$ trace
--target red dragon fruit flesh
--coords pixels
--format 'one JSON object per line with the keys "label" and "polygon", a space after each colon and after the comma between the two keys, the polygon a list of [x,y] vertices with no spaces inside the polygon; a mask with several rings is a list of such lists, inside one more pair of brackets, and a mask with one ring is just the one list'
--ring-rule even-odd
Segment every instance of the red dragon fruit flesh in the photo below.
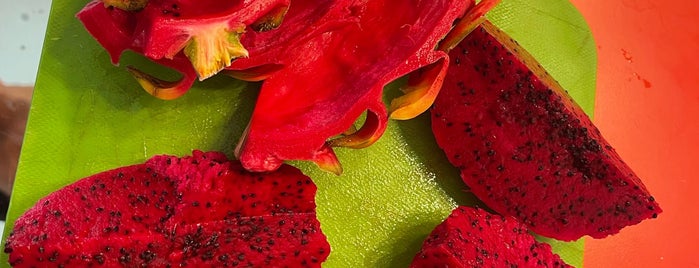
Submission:
{"label": "red dragon fruit flesh", "polygon": [[155,156],[145,163],[111,170],[78,181],[45,197],[16,221],[5,247],[11,265],[15,267],[85,267],[94,266],[117,267],[231,267],[235,266],[256,267],[319,267],[331,251],[315,215],[315,184],[297,169],[286,165],[272,173],[249,173],[242,168],[239,162],[229,160],[221,153],[195,151],[192,157]]}
{"label": "red dragon fruit flesh", "polygon": [[452,61],[444,83],[431,111],[433,132],[437,142],[453,165],[460,169],[462,178],[472,192],[488,206],[503,215],[516,217],[536,233],[561,240],[575,240],[585,235],[600,238],[617,233],[623,228],[657,216],[662,210],[637,176],[622,160],[581,109],[558,83],[525,51],[516,42],[487,21],[465,38],[450,54]]}
{"label": "red dragon fruit flesh", "polygon": [[414,258],[410,268],[438,267],[571,267],[553,253],[550,245],[536,241],[532,235],[528,233],[526,226],[513,218],[492,214],[480,208],[461,206],[453,210],[446,220],[437,226],[431,233],[424,242],[422,248]]}

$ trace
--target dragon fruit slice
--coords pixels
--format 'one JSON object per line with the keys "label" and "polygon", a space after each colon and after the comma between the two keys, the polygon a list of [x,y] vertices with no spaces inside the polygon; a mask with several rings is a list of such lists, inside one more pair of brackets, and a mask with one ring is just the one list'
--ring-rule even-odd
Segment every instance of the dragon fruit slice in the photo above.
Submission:
{"label": "dragon fruit slice", "polygon": [[18,267],[68,266],[79,267],[97,265],[139,267],[201,266],[218,267],[241,265],[250,266],[306,266],[319,267],[329,254],[330,248],[315,216],[315,186],[310,179],[291,166],[282,166],[277,172],[260,174],[246,172],[238,162],[231,162],[221,153],[195,151],[192,157],[155,156],[145,163],[111,170],[83,179],[45,197],[18,219],[5,247],[11,265]]}
{"label": "dragon fruit slice", "polygon": [[422,248],[414,257],[411,267],[415,268],[424,267],[572,267],[560,259],[558,255],[552,253],[550,245],[538,242],[527,231],[526,226],[513,219],[489,213],[479,208],[460,206],[453,210],[446,220],[436,227],[424,242]]}
{"label": "dragon fruit slice", "polygon": [[540,65],[513,40],[490,23],[485,23],[469,35],[450,54],[453,60],[441,91],[432,110],[432,127],[438,145],[443,149],[451,163],[460,169],[462,178],[476,196],[498,213],[518,218],[536,233],[561,240],[575,240],[585,235],[600,238],[619,232],[623,228],[657,216],[662,210],[636,175],[621,159],[582,110]]}
{"label": "dragon fruit slice", "polygon": [[[331,19],[319,19],[332,25],[332,29],[299,42],[288,42],[282,58],[276,53],[269,53],[265,57],[251,56],[249,60],[255,60],[254,64],[239,66],[245,64],[248,59],[234,62],[231,67],[238,70],[269,64],[278,64],[284,66],[270,74],[263,83],[253,115],[245,132],[236,149],[236,153],[245,168],[254,171],[276,170],[285,160],[308,160],[316,162],[320,167],[336,173],[343,171],[331,148],[338,146],[356,148],[368,147],[381,136],[386,127],[387,113],[382,100],[382,90],[386,84],[417,69],[434,64],[438,72],[446,69],[449,61],[445,52],[434,50],[440,41],[451,29],[453,22],[473,6],[473,1],[423,1],[415,0],[398,2],[390,1],[372,1],[357,3],[337,3],[329,13],[330,17],[338,12],[348,12],[345,19],[351,21],[340,26],[333,24]],[[294,15],[307,13],[295,10],[297,3],[301,8],[310,4],[295,0],[281,26],[276,31],[282,32],[298,26],[288,22],[295,20]],[[366,122],[356,133],[335,139],[330,139],[345,132],[366,111]],[[384,14],[402,14],[399,16],[388,16]],[[434,83],[442,82],[435,78]]]}
{"label": "dragon fruit slice", "polygon": [[[277,26],[289,5],[289,0],[224,1],[161,0],[139,1],[112,1],[92,0],[77,15],[87,30],[109,53],[114,64],[118,63],[121,54],[128,48],[166,66],[173,68],[184,76],[180,81],[166,82],[141,72],[135,74],[138,81],[148,87],[155,88],[147,91],[157,97],[166,99],[180,96],[190,88],[194,81],[192,70],[197,74],[200,80],[206,79],[230,65],[233,59],[248,56],[248,52],[239,40],[246,31],[264,31],[272,29]],[[164,63],[175,58],[187,59],[191,64],[185,65],[178,63]],[[157,93],[166,92],[165,97]]]}

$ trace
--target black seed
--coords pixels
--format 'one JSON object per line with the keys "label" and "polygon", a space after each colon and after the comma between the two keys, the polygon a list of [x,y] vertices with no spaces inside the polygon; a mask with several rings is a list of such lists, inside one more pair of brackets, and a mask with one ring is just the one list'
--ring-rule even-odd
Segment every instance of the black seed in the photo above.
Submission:
{"label": "black seed", "polygon": [[156,258],[156,254],[155,253],[150,251],[151,250],[147,250],[143,252],[139,255],[139,258],[143,260],[147,263],[152,261]]}
{"label": "black seed", "polygon": [[100,253],[100,254],[94,256],[93,259],[99,264],[104,264],[105,260],[104,256]]}
{"label": "black seed", "polygon": [[218,258],[218,260],[222,262],[226,262],[228,260],[229,256],[226,254],[222,254],[224,255],[220,255]]}

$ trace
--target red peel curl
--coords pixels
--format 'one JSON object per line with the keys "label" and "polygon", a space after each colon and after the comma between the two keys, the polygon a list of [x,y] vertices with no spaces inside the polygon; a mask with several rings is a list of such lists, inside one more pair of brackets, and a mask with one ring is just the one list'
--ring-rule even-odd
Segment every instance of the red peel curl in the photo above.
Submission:
{"label": "red peel curl", "polygon": [[127,66],[127,69],[146,92],[155,97],[165,100],[172,100],[178,98],[186,93],[194,82],[197,76],[196,72],[186,58],[181,55],[170,60],[156,60],[155,62],[159,64],[173,69],[180,73],[182,77],[175,81],[168,81],[157,78],[142,71],[132,66]]}
{"label": "red peel curl", "polygon": [[390,118],[398,120],[407,120],[415,117],[425,111],[431,106],[440,90],[449,65],[449,57],[444,57],[438,61],[422,68],[410,74],[408,84],[404,87],[400,89],[406,94],[391,101],[390,110]]}
{"label": "red peel curl", "polygon": [[378,113],[368,110],[365,121],[361,128],[351,133],[338,138],[332,139],[328,141],[328,144],[333,147],[344,147],[356,149],[364,148],[369,146],[376,142],[384,132],[386,123],[385,120],[385,110]]}

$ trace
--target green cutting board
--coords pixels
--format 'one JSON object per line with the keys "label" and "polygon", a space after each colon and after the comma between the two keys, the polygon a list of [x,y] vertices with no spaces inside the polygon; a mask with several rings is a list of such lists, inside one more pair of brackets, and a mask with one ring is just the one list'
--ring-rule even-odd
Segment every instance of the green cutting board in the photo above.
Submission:
{"label": "green cutting board", "polygon": [[[223,151],[230,155],[250,116],[259,86],[238,81],[225,77],[215,77],[198,84],[182,98],[172,101],[158,100],[145,93],[123,68],[111,65],[107,54],[90,36],[74,16],[88,1],[54,1],[48,26],[26,134],[5,231],[6,237],[15,220],[41,197],[83,177],[105,170],[141,162],[156,154],[188,155],[194,149]],[[443,220],[457,204],[474,204],[474,199],[434,142],[429,126],[429,116],[424,114],[413,120],[390,123],[384,136],[373,146],[364,150],[338,149],[337,152],[346,172],[340,177],[321,172],[313,164],[292,162],[315,180],[318,186],[317,201],[319,221],[333,248],[325,267],[404,267],[408,264],[431,229]],[[510,34],[532,53],[569,92],[590,115],[593,109],[596,63],[595,45],[586,23],[570,3],[559,0],[504,0],[489,16],[491,20]],[[568,263],[578,266],[582,264],[583,241],[570,243],[552,242],[554,248]],[[121,65],[133,64],[150,71],[171,74],[149,63],[139,56],[127,52]],[[386,100],[397,95],[396,85],[387,87]],[[3,264],[8,257],[2,253]]]}

